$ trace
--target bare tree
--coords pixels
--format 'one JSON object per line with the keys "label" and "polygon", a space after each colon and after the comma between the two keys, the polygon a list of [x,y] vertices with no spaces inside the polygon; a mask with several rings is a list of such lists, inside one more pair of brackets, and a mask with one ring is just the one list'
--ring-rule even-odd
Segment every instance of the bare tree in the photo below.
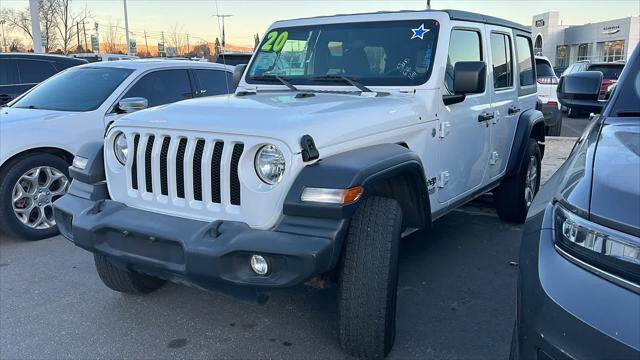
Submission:
{"label": "bare tree", "polygon": [[57,0],[40,0],[40,17],[43,45],[45,52],[49,52],[56,48],[58,44],[58,35],[56,31],[58,19],[57,14],[59,4]]}
{"label": "bare tree", "polygon": [[13,31],[24,32],[31,40],[33,37],[31,31],[31,20],[29,11],[27,10],[2,9],[0,12],[0,19],[5,20],[9,30]]}
{"label": "bare tree", "polygon": [[112,22],[110,18],[109,20],[106,32],[106,36],[104,36],[105,51],[108,53],[117,53],[119,50],[122,43],[122,35],[119,30],[119,21],[116,21],[115,26]]}
{"label": "bare tree", "polygon": [[186,45],[186,37],[183,31],[184,27],[183,25],[173,24],[168,33],[167,41],[169,46],[176,48],[178,55],[183,55],[183,49]]}
{"label": "bare tree", "polygon": [[10,39],[8,43],[9,51],[12,52],[21,52],[25,51],[25,48],[20,38],[15,37],[11,39]]}
{"label": "bare tree", "polygon": [[57,0],[58,4],[56,13],[57,19],[57,30],[60,37],[60,43],[63,53],[68,54],[74,40],[79,38],[80,23],[83,23],[92,17],[86,7],[83,11],[78,12],[74,12],[72,8],[72,0]]}

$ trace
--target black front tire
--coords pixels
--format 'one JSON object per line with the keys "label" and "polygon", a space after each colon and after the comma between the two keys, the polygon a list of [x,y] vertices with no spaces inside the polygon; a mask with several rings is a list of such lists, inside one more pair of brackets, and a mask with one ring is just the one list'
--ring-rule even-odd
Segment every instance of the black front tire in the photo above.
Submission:
{"label": "black front tire", "polygon": [[165,280],[143,274],[137,273],[119,268],[109,261],[109,259],[103,255],[94,253],[94,258],[96,269],[101,280],[107,287],[115,291],[131,294],[146,294],[154,291],[164,284]]}
{"label": "black front tire", "polygon": [[344,248],[340,268],[338,303],[339,327],[339,340],[343,349],[353,356],[367,358],[383,358],[390,352],[395,339],[395,327],[398,269],[398,257],[402,220],[402,212],[397,200],[379,197],[368,197],[363,200],[351,221]]}
{"label": "black front tire", "polygon": [[[522,163],[517,173],[513,176],[503,180],[499,187],[493,191],[496,205],[496,210],[501,220],[517,223],[523,223],[525,219],[532,200],[539,190],[541,173],[541,153],[540,148],[536,140],[530,138],[523,159]],[[535,176],[536,182],[530,190],[531,194],[527,195],[528,176],[533,174],[529,174],[529,166],[534,159],[536,163]]]}
{"label": "black front tire", "polygon": [[14,187],[21,177],[25,173],[32,169],[45,166],[54,168],[64,175],[69,179],[68,169],[69,165],[64,159],[55,155],[47,153],[30,153],[11,160],[5,164],[0,175],[0,228],[9,235],[18,238],[28,240],[39,240],[52,237],[59,234],[58,228],[54,226],[44,229],[39,229],[27,226],[20,221],[14,212],[12,198]]}

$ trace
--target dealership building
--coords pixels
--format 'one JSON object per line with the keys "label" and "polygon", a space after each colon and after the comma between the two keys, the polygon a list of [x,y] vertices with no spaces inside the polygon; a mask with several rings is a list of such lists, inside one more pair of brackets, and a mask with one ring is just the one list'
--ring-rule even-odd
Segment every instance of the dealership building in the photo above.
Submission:
{"label": "dealership building", "polygon": [[640,16],[634,16],[602,22],[579,25],[562,25],[559,12],[553,11],[533,16],[531,29],[536,53],[547,56],[554,67],[566,67],[581,60],[603,61],[607,62],[625,60],[631,55],[640,38]]}

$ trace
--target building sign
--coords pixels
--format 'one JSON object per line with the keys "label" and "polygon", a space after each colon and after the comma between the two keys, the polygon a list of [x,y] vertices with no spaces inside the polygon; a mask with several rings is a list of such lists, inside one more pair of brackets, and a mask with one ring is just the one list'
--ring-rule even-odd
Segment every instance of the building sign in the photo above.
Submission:
{"label": "building sign", "polygon": [[164,55],[165,51],[165,48],[164,43],[159,43],[157,45],[158,49],[158,53],[160,57],[161,56]]}
{"label": "building sign", "polygon": [[96,35],[91,35],[91,50],[94,52],[98,53],[99,51],[99,45],[98,36]]}
{"label": "building sign", "polygon": [[603,34],[608,35],[612,35],[618,33],[620,30],[620,26],[618,25],[613,25],[611,26],[607,26],[603,27]]}
{"label": "building sign", "polygon": [[542,27],[546,24],[545,23],[544,19],[540,19],[535,21],[535,27]]}

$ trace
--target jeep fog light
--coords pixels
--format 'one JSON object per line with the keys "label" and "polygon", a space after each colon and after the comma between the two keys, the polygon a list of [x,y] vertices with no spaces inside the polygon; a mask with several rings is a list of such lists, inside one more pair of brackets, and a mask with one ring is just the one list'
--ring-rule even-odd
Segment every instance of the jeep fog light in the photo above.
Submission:
{"label": "jeep fog light", "polygon": [[252,269],[256,274],[261,275],[263,276],[267,274],[269,270],[269,266],[267,261],[263,256],[255,254],[251,256],[250,263]]}
{"label": "jeep fog light", "polygon": [[364,190],[362,186],[358,186],[353,188],[345,189],[315,188],[309,187],[305,188],[301,196],[301,201],[306,202],[313,202],[333,204],[348,204],[357,201],[361,196]]}

